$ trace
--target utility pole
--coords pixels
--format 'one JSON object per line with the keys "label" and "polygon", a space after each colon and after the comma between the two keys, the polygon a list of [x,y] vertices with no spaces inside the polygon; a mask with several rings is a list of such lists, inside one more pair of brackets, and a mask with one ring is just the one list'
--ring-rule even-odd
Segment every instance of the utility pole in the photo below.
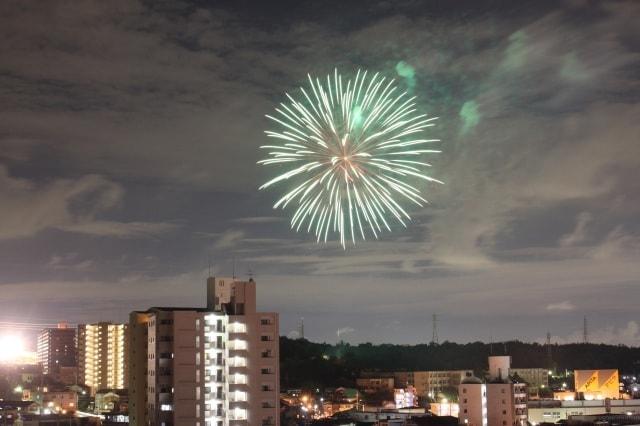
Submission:
{"label": "utility pole", "polygon": [[546,338],[547,366],[550,370],[551,369],[553,365],[551,349],[551,333],[548,331],[546,335]]}
{"label": "utility pole", "polygon": [[433,314],[432,317],[432,338],[431,343],[436,345],[439,343],[437,327],[437,314]]}
{"label": "utility pole", "polygon": [[587,318],[588,317],[584,316],[583,321],[583,343],[586,344],[588,343],[588,333],[587,322]]}
{"label": "utility pole", "polygon": [[299,337],[300,339],[304,339],[305,338],[304,333],[304,319],[305,318],[301,317],[299,327]]}

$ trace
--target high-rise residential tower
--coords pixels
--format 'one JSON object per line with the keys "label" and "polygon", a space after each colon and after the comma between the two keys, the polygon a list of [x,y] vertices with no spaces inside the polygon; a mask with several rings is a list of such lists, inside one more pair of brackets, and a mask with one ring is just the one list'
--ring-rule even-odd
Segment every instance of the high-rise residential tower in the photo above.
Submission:
{"label": "high-rise residential tower", "polygon": [[130,391],[129,404],[130,424],[167,426],[174,425],[215,426],[250,425],[279,425],[279,373],[278,314],[256,311],[256,284],[252,279],[245,281],[223,278],[208,278],[207,283],[207,308],[188,308],[158,307],[142,312],[132,312],[130,318]]}
{"label": "high-rise residential tower", "polygon": [[126,389],[128,380],[128,352],[127,347],[128,341],[127,336],[128,324],[115,324],[107,322],[92,324],[78,324],[78,350],[79,382],[90,387],[92,394],[101,389]]}
{"label": "high-rise residential tower", "polygon": [[37,340],[37,363],[42,366],[43,374],[57,374],[62,367],[77,367],[76,348],[76,329],[68,327],[66,323],[60,323],[57,328],[53,328],[43,329],[39,334]]}

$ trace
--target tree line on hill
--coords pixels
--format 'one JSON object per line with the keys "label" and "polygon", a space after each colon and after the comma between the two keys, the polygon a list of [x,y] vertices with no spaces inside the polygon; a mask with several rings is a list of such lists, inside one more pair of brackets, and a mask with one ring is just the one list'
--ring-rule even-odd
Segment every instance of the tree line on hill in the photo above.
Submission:
{"label": "tree line on hill", "polygon": [[480,376],[487,368],[487,358],[491,355],[511,355],[513,368],[547,368],[562,372],[577,369],[619,369],[621,373],[635,374],[640,371],[640,347],[631,347],[620,345],[590,344],[552,344],[549,349],[545,344],[510,341],[490,344],[479,342],[461,344],[455,343],[404,345],[364,343],[356,345],[342,342],[337,344],[317,343],[306,340],[280,337],[281,389],[306,389],[340,387],[352,387],[362,371],[378,371],[382,372],[401,371],[447,370],[470,369]]}

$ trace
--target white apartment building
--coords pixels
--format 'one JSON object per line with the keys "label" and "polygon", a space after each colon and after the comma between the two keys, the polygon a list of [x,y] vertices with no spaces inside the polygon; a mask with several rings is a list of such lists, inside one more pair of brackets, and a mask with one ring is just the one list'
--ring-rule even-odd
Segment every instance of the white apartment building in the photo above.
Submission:
{"label": "white apartment building", "polygon": [[459,388],[459,414],[460,424],[467,424],[477,426],[527,426],[528,415],[527,404],[527,385],[523,383],[515,383],[510,376],[511,357],[507,356],[489,356],[489,377],[486,384],[477,378],[464,379]]}
{"label": "white apartment building", "polygon": [[255,282],[211,277],[207,281],[207,308],[152,308],[144,312],[132,312],[131,319],[130,425],[187,426],[279,425],[279,369],[278,314],[257,312]]}
{"label": "white apartment building", "polygon": [[93,396],[100,389],[126,389],[128,376],[127,324],[115,324],[107,322],[92,324],[78,324],[78,374],[79,382],[90,387]]}

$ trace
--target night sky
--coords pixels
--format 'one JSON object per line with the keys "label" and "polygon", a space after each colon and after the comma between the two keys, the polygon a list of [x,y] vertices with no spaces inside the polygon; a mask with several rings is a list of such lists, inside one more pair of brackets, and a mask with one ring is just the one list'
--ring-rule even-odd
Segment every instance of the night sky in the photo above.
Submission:
{"label": "night sky", "polygon": [[[0,321],[47,322],[125,321],[129,311],[154,306],[203,306],[209,258],[215,275],[245,277],[252,271],[258,284],[259,308],[281,313],[281,334],[295,336],[300,317],[304,317],[306,338],[318,341],[417,343],[431,340],[431,314],[438,314],[440,340],[459,341],[517,339],[542,342],[548,330],[557,342],[581,340],[583,316],[587,316],[591,341],[639,345],[640,339],[640,2],[554,1],[378,1],[341,1],[134,2],[4,1],[0,3]],[[446,183],[425,187],[430,206],[410,209],[414,222],[344,251],[337,241],[316,245],[314,236],[289,230],[289,211],[271,209],[281,189],[257,190],[274,172],[257,164],[270,122],[263,116],[304,82],[307,74],[325,75],[337,68],[347,76],[362,68],[388,75],[414,93],[423,111],[441,118],[428,135],[442,139],[442,153],[433,159],[433,175]]]}

